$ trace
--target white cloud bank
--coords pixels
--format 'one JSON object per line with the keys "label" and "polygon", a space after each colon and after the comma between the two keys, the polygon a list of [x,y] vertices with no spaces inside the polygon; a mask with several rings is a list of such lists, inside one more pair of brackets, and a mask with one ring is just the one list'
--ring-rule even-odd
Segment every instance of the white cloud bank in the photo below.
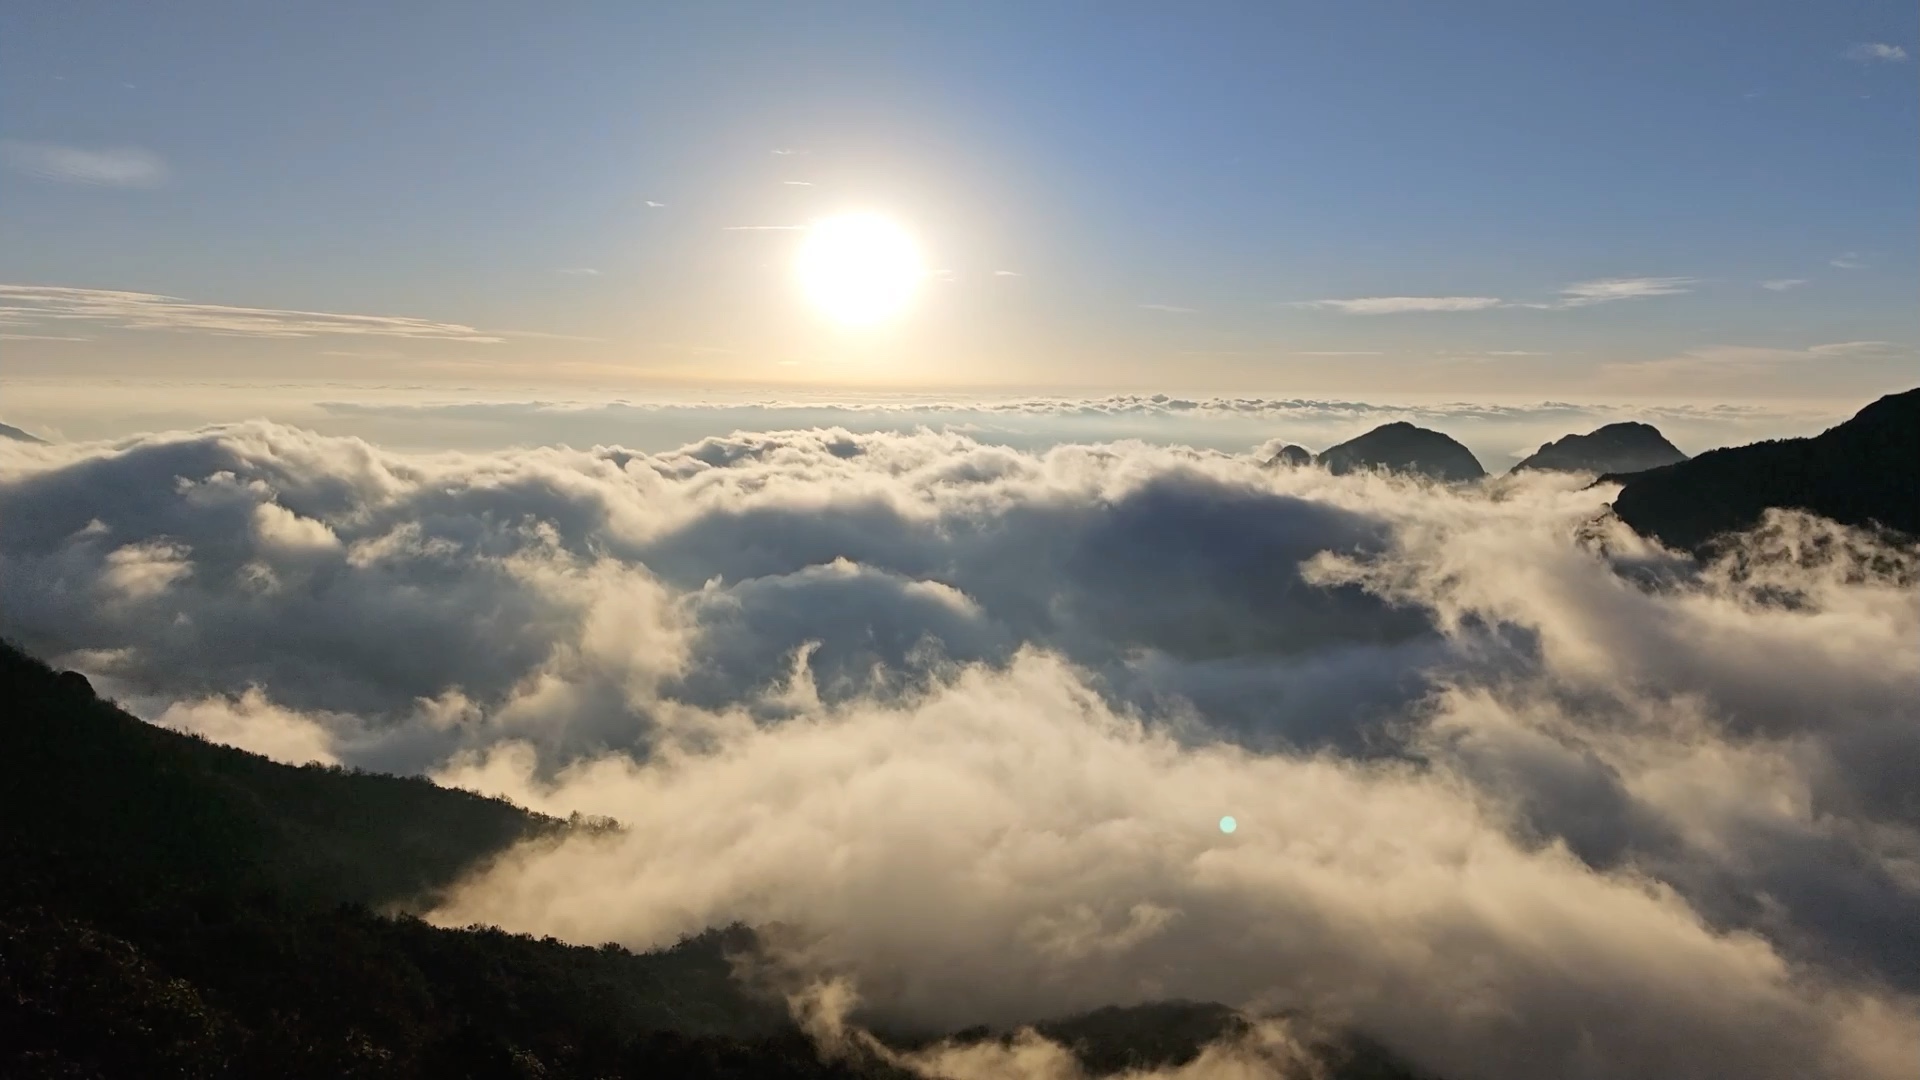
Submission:
{"label": "white cloud bank", "polygon": [[[653,455],[613,449],[405,455],[265,423],[91,446],[0,446],[0,630],[85,668],[163,721],[296,758],[421,770],[548,809],[613,814],[626,834],[519,853],[466,885],[437,917],[648,947],[717,921],[777,924],[780,960],[817,986],[859,995],[866,1014],[959,1025],[1170,997],[1216,1000],[1256,1012],[1293,1009],[1367,1033],[1419,1066],[1449,1077],[1908,1077],[1920,1048],[1920,812],[1910,797],[1920,773],[1920,557],[1787,515],[1750,538],[1740,563],[1694,569],[1596,518],[1610,492],[1546,475],[1456,489],[1260,466],[1255,458],[1133,443],[1020,451],[949,434],[743,433]],[[1048,1047],[943,1049],[916,1064],[958,1075],[1047,1075]],[[1242,1048],[1238,1075],[1276,1075],[1285,1052]]]}

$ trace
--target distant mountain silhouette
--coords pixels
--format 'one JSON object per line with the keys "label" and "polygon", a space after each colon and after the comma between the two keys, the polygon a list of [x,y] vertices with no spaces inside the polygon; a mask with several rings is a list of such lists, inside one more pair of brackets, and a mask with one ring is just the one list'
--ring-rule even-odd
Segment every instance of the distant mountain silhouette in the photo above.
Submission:
{"label": "distant mountain silhouette", "polygon": [[1295,467],[1311,465],[1314,459],[1311,452],[1296,444],[1286,444],[1266,463],[1270,466],[1288,466]]}
{"label": "distant mountain silhouette", "polygon": [[[584,947],[487,928],[441,929],[400,913],[518,840],[556,839],[567,830],[616,828],[611,823],[538,817],[505,802],[412,779],[318,766],[293,767],[147,724],[97,696],[84,675],[58,671],[0,641],[0,998],[0,1076],[28,1078],[206,1077],[477,1077],[906,1080],[912,1075],[869,1054],[825,1062],[777,998],[739,983],[730,957],[757,949],[760,935],[742,925],[707,931],[664,951],[637,955],[617,946]],[[1105,1010],[1044,1025],[1100,1076],[1139,1064],[1187,1062],[1237,1019],[1221,1006],[1174,1003]],[[1414,1075],[1358,1037],[1326,1045],[1331,1080],[1414,1080]]]}
{"label": "distant mountain silhouette", "polygon": [[1536,470],[1622,474],[1637,472],[1687,460],[1687,455],[1675,448],[1654,426],[1636,422],[1607,424],[1586,435],[1570,434],[1556,441],[1545,444],[1535,453],[1514,466],[1511,471]]}
{"label": "distant mountain silhouette", "polygon": [[4,423],[0,423],[0,438],[39,444],[45,444],[47,441],[18,428]]}
{"label": "distant mountain silhouette", "polygon": [[1718,535],[1755,526],[1767,508],[1802,509],[1849,526],[1877,525],[1920,538],[1920,388],[1880,398],[1848,420],[1815,437],[1777,440],[1706,452],[1690,460],[1626,476],[1601,477],[1625,484],[1613,503],[1613,513],[1638,532],[1681,550],[1702,551]]}
{"label": "distant mountain silhouette", "polygon": [[1446,481],[1466,481],[1484,478],[1487,474],[1475,457],[1466,447],[1445,434],[1404,422],[1394,422],[1374,429],[1358,437],[1324,451],[1315,459],[1336,475],[1369,469],[1415,474]]}

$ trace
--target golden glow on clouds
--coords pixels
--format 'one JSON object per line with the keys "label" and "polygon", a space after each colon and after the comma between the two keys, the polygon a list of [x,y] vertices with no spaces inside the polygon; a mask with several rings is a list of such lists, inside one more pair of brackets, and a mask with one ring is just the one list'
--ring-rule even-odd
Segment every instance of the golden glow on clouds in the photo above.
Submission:
{"label": "golden glow on clouds", "polygon": [[810,227],[796,255],[795,270],[804,294],[815,309],[832,320],[847,326],[868,326],[892,320],[906,310],[927,272],[916,240],[898,224],[880,215],[860,213],[825,218]]}

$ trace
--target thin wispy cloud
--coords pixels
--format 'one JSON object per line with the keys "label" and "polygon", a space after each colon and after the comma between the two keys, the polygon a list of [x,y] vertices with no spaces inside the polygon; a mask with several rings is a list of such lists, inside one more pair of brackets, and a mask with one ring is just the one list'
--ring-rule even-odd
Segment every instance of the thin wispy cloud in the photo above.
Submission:
{"label": "thin wispy cloud", "polygon": [[699,355],[711,355],[732,354],[734,350],[723,347],[705,344],[673,342],[657,343],[656,348],[663,350]]}
{"label": "thin wispy cloud", "polygon": [[1314,300],[1299,303],[1294,306],[1334,311],[1352,315],[1388,315],[1418,313],[1453,313],[1481,311],[1504,307],[1556,310],[1583,307],[1624,300],[1688,293],[1699,279],[1675,276],[1596,279],[1572,284],[1562,288],[1558,299],[1545,302],[1511,301],[1491,296],[1388,296]]}
{"label": "thin wispy cloud", "polygon": [[1385,354],[1379,351],[1351,350],[1324,350],[1322,351],[1298,351],[1291,354],[1300,357],[1337,358],[1342,357],[1362,357],[1381,356]]}
{"label": "thin wispy cloud", "polygon": [[1020,272],[1002,269],[993,271],[993,276],[1002,277],[1019,277],[1024,275]]}
{"label": "thin wispy cloud", "polygon": [[1389,296],[1309,301],[1302,306],[1338,311],[1346,314],[1365,315],[1478,311],[1500,306],[1503,302],[1497,297],[1466,296]]}
{"label": "thin wispy cloud", "polygon": [[1196,313],[1198,309],[1191,307],[1158,303],[1144,303],[1139,305],[1141,309],[1177,314],[1189,314]]}
{"label": "thin wispy cloud", "polygon": [[596,336],[567,334],[532,330],[494,330],[488,332],[502,339],[521,339],[578,342],[603,342],[608,339]]}
{"label": "thin wispy cloud", "polygon": [[1908,60],[1908,54],[1902,46],[1892,44],[1874,42],[1858,44],[1849,49],[1846,55],[1850,59],[1865,63],[1883,62],[1888,63],[1899,63]]}
{"label": "thin wispy cloud", "polygon": [[1788,279],[1776,279],[1760,282],[1762,288],[1770,291],[1783,292],[1796,288],[1808,283],[1808,279],[1786,278]]}
{"label": "thin wispy cloud", "polygon": [[782,181],[783,186],[814,186],[812,182],[792,180]]}
{"label": "thin wispy cloud", "polygon": [[587,267],[558,268],[555,272],[563,275],[572,276],[597,277],[601,274],[599,270]]}
{"label": "thin wispy cloud", "polygon": [[1858,252],[1846,252],[1829,260],[1829,266],[1841,269],[1862,269],[1866,264]]}
{"label": "thin wispy cloud", "polygon": [[1698,280],[1690,277],[1636,277],[1599,279],[1573,284],[1560,290],[1563,299],[1557,305],[1562,307],[1581,307],[1626,300],[1687,293]]}
{"label": "thin wispy cloud", "polygon": [[740,226],[724,226],[721,231],[798,231],[803,230],[807,227],[803,225],[742,225]]}
{"label": "thin wispy cloud", "polygon": [[769,151],[776,156],[788,156],[806,154],[805,150],[786,148],[779,148]]}
{"label": "thin wispy cloud", "polygon": [[664,208],[667,204],[651,200],[645,200],[645,205],[650,208]]}
{"label": "thin wispy cloud", "polygon": [[88,148],[45,143],[0,140],[0,159],[12,170],[44,180],[84,186],[130,188],[152,187],[164,181],[169,173],[165,163],[157,154],[135,147]]}
{"label": "thin wispy cloud", "polygon": [[1831,357],[1881,355],[1903,351],[1903,347],[1895,343],[1875,340],[1830,343],[1811,346],[1806,352],[1816,357]]}
{"label": "thin wispy cloud", "polygon": [[326,335],[354,335],[498,344],[504,338],[497,332],[481,331],[467,325],[400,316],[347,314],[198,303],[176,297],[138,292],[21,284],[0,284],[0,326],[27,326],[84,322],[131,330],[193,331],[220,336],[267,338],[299,338]]}
{"label": "thin wispy cloud", "polygon": [[385,349],[341,349],[339,350],[322,350],[318,355],[337,358],[373,360],[407,360],[407,354],[395,350]]}
{"label": "thin wispy cloud", "polygon": [[1816,363],[1844,361],[1861,362],[1886,361],[1916,354],[1913,346],[1878,340],[1865,340],[1817,344],[1802,348],[1720,344],[1691,349],[1674,356],[1651,360],[1605,364],[1603,370],[1628,385],[1645,385],[1645,381],[1735,384],[1740,380],[1763,378]]}

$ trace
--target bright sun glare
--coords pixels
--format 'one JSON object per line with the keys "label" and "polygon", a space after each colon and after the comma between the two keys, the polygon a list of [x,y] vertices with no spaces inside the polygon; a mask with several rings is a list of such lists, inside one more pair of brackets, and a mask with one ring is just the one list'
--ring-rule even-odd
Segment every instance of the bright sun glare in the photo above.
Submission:
{"label": "bright sun glare", "polygon": [[799,249],[795,265],[801,285],[810,302],[822,313],[841,323],[855,326],[874,325],[898,316],[910,302],[925,273],[918,246],[906,230],[887,218],[871,214],[848,214],[820,220],[810,228]]}

